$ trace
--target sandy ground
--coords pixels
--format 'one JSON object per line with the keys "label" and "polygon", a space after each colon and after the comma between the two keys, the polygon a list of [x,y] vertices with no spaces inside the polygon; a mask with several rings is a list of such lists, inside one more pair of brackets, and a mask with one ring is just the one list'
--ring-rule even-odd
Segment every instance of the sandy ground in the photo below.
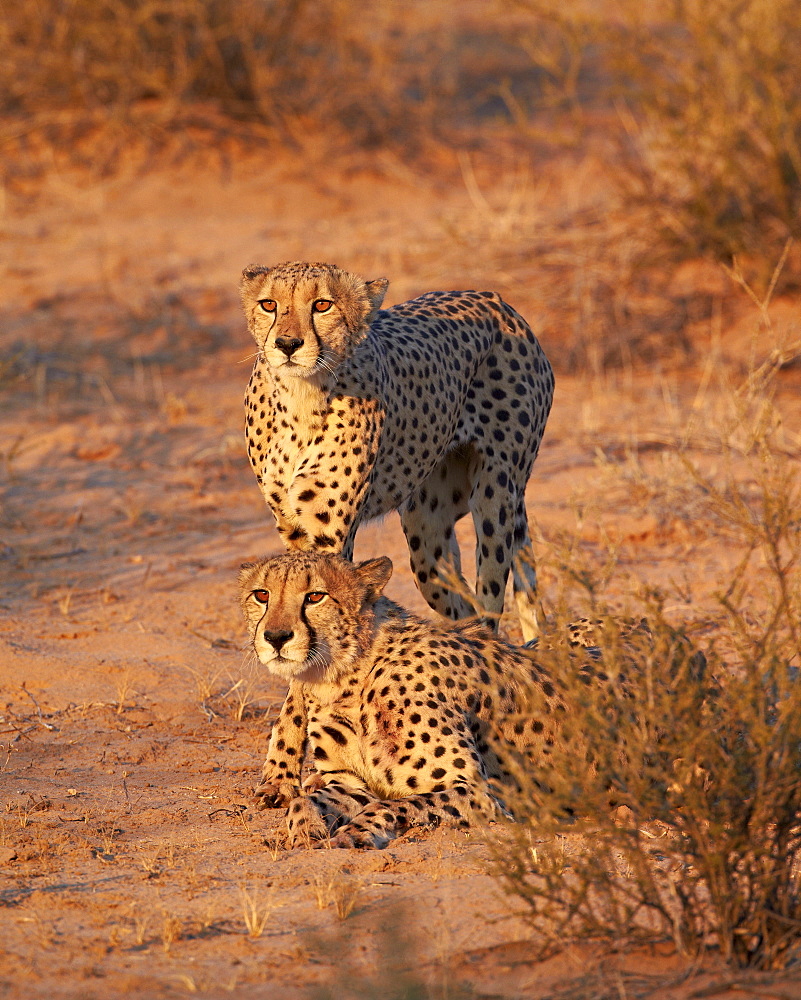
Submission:
{"label": "sandy ground", "polygon": [[[487,872],[487,853],[478,834],[414,831],[380,852],[283,851],[265,846],[264,837],[283,820],[279,811],[253,813],[250,798],[284,689],[255,668],[246,654],[234,580],[241,561],[278,550],[277,537],[245,459],[241,403],[252,350],[235,298],[238,274],[246,263],[322,258],[391,282],[388,304],[437,287],[495,287],[534,322],[549,326],[532,259],[487,270],[484,256],[469,252],[454,219],[476,219],[476,204],[451,163],[423,178],[390,158],[313,182],[296,162],[266,159],[232,173],[196,163],[102,182],[54,171],[35,203],[9,195],[0,225],[3,302],[0,317],[0,948],[0,995],[12,997],[427,997],[582,998],[801,995],[801,980],[751,978],[730,976],[711,960],[705,970],[690,968],[665,948],[616,956],[579,945],[544,963],[535,961],[530,930]],[[559,371],[555,407],[527,497],[542,549],[567,532],[591,565],[601,563],[610,536],[621,551],[608,598],[614,603],[643,579],[676,588],[672,612],[705,624],[714,589],[738,555],[717,536],[693,528],[692,513],[637,481],[644,468],[669,487],[666,454],[694,409],[722,406],[726,392],[698,368],[662,363],[648,370],[572,377]],[[425,612],[412,583],[398,521],[393,516],[361,533],[356,555],[389,554],[396,565],[390,596]],[[766,355],[773,343],[746,321],[716,340],[717,362],[738,378],[752,350]],[[561,166],[552,163],[551,190],[592,198],[591,166],[573,167],[571,188]],[[775,338],[797,332],[797,302],[777,304]],[[783,375],[780,391],[797,428],[798,368]],[[544,558],[542,576],[546,604],[555,578]],[[547,208],[532,190],[532,226]]]}

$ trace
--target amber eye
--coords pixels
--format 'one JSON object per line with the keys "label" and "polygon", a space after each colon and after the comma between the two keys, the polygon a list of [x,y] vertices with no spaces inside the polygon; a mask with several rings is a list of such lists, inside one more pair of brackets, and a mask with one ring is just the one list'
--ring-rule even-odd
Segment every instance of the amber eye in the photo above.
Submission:
{"label": "amber eye", "polygon": [[252,592],[252,594],[256,601],[262,604],[267,605],[269,601],[269,591],[265,590],[256,590]]}
{"label": "amber eye", "polygon": [[305,600],[305,604],[318,604],[328,595],[324,592],[311,592],[306,595]]}
{"label": "amber eye", "polygon": [[323,299],[319,299],[321,300],[316,300],[313,304],[313,310],[318,313],[322,313],[328,311],[332,307],[333,303],[332,301]]}
{"label": "amber eye", "polygon": [[273,314],[276,310],[276,304],[275,300],[269,299],[258,300],[259,307],[266,313]]}

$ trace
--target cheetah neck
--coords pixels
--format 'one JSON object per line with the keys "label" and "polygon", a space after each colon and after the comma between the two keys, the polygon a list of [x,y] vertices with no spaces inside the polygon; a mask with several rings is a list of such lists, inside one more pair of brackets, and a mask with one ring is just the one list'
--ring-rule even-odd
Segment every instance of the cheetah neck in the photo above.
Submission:
{"label": "cheetah neck", "polygon": [[351,656],[345,662],[333,668],[329,667],[324,678],[319,680],[302,682],[304,690],[319,706],[329,706],[337,702],[347,703],[351,694],[363,685],[374,668],[375,660],[375,645],[380,634],[389,618],[406,617],[406,611],[384,597],[379,597],[375,605],[362,611],[356,631],[356,645]]}
{"label": "cheetah neck", "polygon": [[314,436],[323,425],[325,416],[331,408],[331,390],[325,378],[321,375],[306,377],[282,377],[266,366],[263,373],[263,378],[274,387],[281,406],[292,420],[294,428],[308,429],[310,436]]}
{"label": "cheetah neck", "polygon": [[283,399],[289,410],[291,416],[301,426],[316,429],[322,425],[324,416],[330,408],[330,396],[326,388],[316,383],[317,379],[290,379],[282,387]]}
{"label": "cheetah neck", "polygon": [[293,402],[293,412],[310,411],[314,409],[327,408],[330,395],[330,389],[322,375],[310,375],[305,378],[294,378],[285,375],[275,374],[273,379],[283,398]]}

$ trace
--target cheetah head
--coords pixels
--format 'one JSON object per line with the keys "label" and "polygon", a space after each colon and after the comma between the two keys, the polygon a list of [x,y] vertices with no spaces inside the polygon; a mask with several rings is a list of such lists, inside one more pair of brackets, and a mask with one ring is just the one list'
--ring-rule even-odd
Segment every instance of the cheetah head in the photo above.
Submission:
{"label": "cheetah head", "polygon": [[388,284],[385,278],[368,281],[329,264],[296,262],[281,264],[271,268],[252,265],[243,270],[241,296],[249,328],[263,357],[275,374],[292,378],[330,377],[364,337],[374,316],[381,306]]}
{"label": "cheetah head", "polygon": [[383,557],[354,565],[335,555],[296,551],[243,566],[240,572],[240,597],[253,647],[260,661],[273,673],[286,679],[296,679],[308,683],[334,683],[368,648],[373,634],[375,619],[374,606],[392,573],[391,559]]}

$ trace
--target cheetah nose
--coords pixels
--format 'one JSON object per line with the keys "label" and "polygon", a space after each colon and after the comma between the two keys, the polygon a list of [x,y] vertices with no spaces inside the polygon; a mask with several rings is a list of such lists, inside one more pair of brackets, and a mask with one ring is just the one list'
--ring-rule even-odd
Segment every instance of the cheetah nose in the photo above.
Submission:
{"label": "cheetah nose", "polygon": [[278,336],[275,340],[275,346],[289,358],[303,344],[303,340],[299,338]]}
{"label": "cheetah nose", "polygon": [[294,631],[273,631],[265,630],[263,634],[265,640],[272,645],[276,653],[280,652],[285,643],[292,639],[294,635]]}

